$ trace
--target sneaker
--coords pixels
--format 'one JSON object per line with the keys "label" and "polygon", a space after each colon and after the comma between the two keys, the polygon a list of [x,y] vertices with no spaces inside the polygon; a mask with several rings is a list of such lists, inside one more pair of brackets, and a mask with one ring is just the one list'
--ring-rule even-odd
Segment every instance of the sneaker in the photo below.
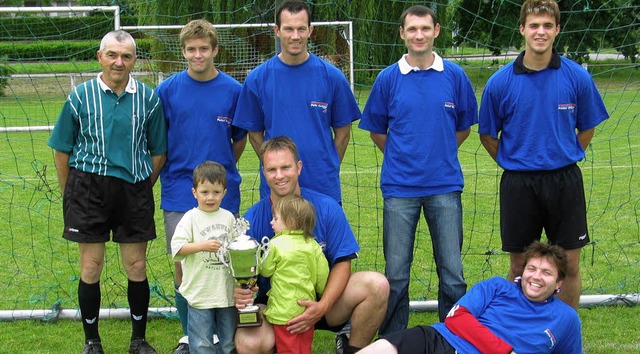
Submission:
{"label": "sneaker", "polygon": [[83,350],[83,354],[104,354],[104,350],[103,349],[100,341],[94,340],[90,340],[86,342]]}
{"label": "sneaker", "polygon": [[144,339],[142,338],[138,338],[133,340],[132,340],[130,344],[129,351],[130,354],[157,354],[156,350]]}
{"label": "sneaker", "polygon": [[189,349],[189,345],[186,343],[179,343],[177,347],[174,349],[173,354],[188,354],[190,353]]}
{"label": "sneaker", "polygon": [[349,334],[347,333],[338,333],[335,338],[336,344],[336,354],[343,354],[345,349],[349,346]]}

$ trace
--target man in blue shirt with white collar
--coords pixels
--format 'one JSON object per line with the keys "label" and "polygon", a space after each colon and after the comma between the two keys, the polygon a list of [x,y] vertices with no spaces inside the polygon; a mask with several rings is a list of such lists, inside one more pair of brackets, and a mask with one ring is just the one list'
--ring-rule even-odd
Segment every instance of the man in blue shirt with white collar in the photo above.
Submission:
{"label": "man in blue shirt with white collar", "polygon": [[462,238],[462,213],[461,196],[464,180],[458,157],[458,148],[469,135],[471,126],[477,123],[477,101],[468,77],[460,67],[442,58],[433,51],[433,44],[440,31],[435,12],[424,6],[412,6],[402,14],[399,32],[409,51],[398,62],[383,70],[376,79],[358,127],[370,132],[371,139],[384,154],[381,176],[381,189],[384,200],[383,223],[383,244],[386,263],[385,272],[390,284],[390,293],[387,313],[378,333],[382,336],[407,328],[409,313],[409,301],[408,290],[416,229],[422,209],[430,231],[439,280],[438,305],[439,316],[442,321],[453,305],[466,291],[461,258]]}

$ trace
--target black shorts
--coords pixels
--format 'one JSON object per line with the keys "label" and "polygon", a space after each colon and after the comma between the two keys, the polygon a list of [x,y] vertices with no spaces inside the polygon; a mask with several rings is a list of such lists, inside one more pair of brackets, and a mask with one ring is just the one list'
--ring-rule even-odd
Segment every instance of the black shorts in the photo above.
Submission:
{"label": "black shorts", "polygon": [[387,335],[382,337],[396,347],[398,354],[455,354],[456,350],[449,343],[437,330],[430,326],[417,326]]}
{"label": "black shorts", "polygon": [[540,240],[544,228],[549,243],[556,244],[565,249],[577,249],[586,245],[589,241],[586,214],[586,207],[583,181],[580,169],[577,165],[573,164],[560,169],[549,171],[522,172],[514,171],[504,171],[500,184],[500,220],[502,244],[502,250],[506,252],[522,252],[535,240]]}
{"label": "black shorts", "polygon": [[155,208],[152,187],[150,179],[133,184],[118,178],[98,175],[77,170],[71,168],[66,185],[63,200],[64,231],[63,237],[68,240],[81,243],[100,243],[109,241],[111,231],[113,235],[113,241],[120,243],[132,243],[149,241],[156,238],[154,215]]}

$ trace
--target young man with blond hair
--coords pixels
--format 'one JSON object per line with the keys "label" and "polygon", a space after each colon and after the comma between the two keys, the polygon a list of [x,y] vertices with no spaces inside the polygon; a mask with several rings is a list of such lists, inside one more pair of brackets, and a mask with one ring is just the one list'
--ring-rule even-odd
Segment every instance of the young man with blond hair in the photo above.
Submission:
{"label": "young man with blond hair", "polygon": [[[181,30],[180,37],[182,53],[187,62],[187,69],[176,74],[163,81],[156,89],[163,103],[168,129],[168,148],[167,161],[160,177],[162,186],[161,205],[163,211],[167,244],[167,253],[171,253],[171,239],[176,226],[185,213],[196,206],[196,200],[190,196],[193,171],[198,164],[207,160],[220,163],[227,170],[227,193],[222,202],[223,208],[237,215],[240,207],[240,188],[241,178],[236,165],[246,145],[246,131],[231,125],[241,87],[235,79],[216,68],[214,60],[219,51],[218,34],[212,24],[205,20],[192,20]],[[182,270],[179,262],[175,262],[176,304],[184,335],[179,341],[175,354],[188,354],[188,344],[187,331],[188,322],[186,301],[178,289],[182,281]]]}

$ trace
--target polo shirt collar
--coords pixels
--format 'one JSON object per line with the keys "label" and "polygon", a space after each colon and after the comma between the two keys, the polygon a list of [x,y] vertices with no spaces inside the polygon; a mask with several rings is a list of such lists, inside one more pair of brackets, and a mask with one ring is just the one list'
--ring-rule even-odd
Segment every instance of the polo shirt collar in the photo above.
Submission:
{"label": "polo shirt collar", "polygon": [[[412,66],[407,62],[406,58],[408,54],[404,54],[398,62],[399,67],[401,74],[405,75],[413,71],[420,71],[421,69]],[[444,71],[444,67],[443,60],[437,53],[433,52],[434,57],[434,61],[432,65],[425,70],[433,69],[433,70],[441,72]]]}
{"label": "polo shirt collar", "polygon": [[[524,66],[523,60],[525,52],[526,51],[522,51],[515,60],[514,65],[514,72],[517,74],[522,74],[526,73],[528,74],[537,72],[536,70],[532,70]],[[561,67],[561,59],[559,53],[556,48],[552,48],[552,56],[547,68],[558,69]]]}
{"label": "polo shirt collar", "polygon": [[[133,94],[137,92],[137,87],[136,82],[132,75],[129,75],[129,80],[126,87],[125,88],[125,92]],[[97,79],[98,83],[101,89],[105,92],[113,91],[102,79],[103,72],[99,73],[98,72]]]}

